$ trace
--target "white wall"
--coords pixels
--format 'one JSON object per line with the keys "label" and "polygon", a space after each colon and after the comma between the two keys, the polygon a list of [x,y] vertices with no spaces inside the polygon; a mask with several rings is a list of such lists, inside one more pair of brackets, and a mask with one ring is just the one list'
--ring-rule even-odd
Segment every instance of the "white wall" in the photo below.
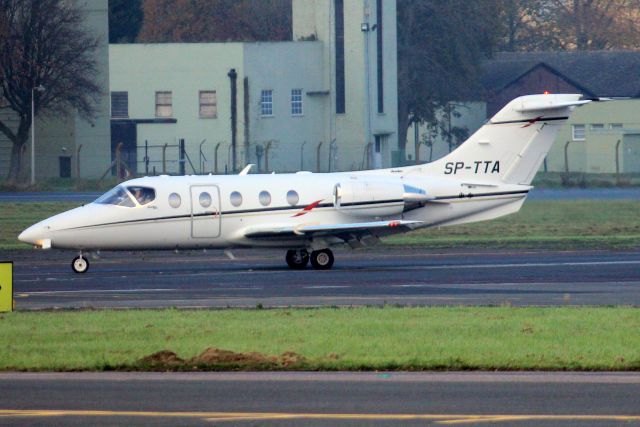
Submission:
{"label": "white wall", "polygon": [[[231,142],[231,90],[228,72],[234,68],[237,73],[238,146],[240,150],[243,132],[242,112],[243,108],[242,86],[243,72],[243,43],[171,43],[167,44],[123,44],[110,46],[110,63],[111,91],[129,91],[129,119],[155,119],[155,91],[171,91],[175,124],[139,124],[137,130],[138,147],[144,146],[145,140],[151,145],[176,144],[179,139],[185,138],[187,152],[197,169],[200,142],[206,139],[203,149],[208,160],[205,171],[213,170],[214,147],[220,141],[218,168],[224,172],[224,166],[231,168],[228,148]],[[217,97],[217,118],[199,118],[199,90],[215,90]],[[151,151],[155,161],[159,161],[160,150],[155,148]],[[170,172],[177,172],[177,165],[172,161]],[[168,152],[175,161],[177,151],[172,149]],[[192,173],[191,167],[187,166],[186,173]]]}

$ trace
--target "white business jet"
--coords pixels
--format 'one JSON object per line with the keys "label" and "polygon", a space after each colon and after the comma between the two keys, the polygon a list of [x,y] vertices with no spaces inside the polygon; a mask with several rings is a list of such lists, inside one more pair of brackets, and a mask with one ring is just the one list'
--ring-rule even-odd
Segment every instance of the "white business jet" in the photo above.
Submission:
{"label": "white business jet", "polygon": [[310,261],[314,269],[330,269],[335,261],[330,247],[346,244],[353,248],[375,244],[381,237],[425,227],[454,225],[492,219],[518,211],[531,188],[530,184],[561,127],[567,120],[573,108],[589,102],[577,94],[546,94],[519,97],[507,105],[452,153],[432,163],[388,169],[338,173],[248,174],[247,167],[240,175],[176,176],[143,177],[124,182],[91,203],[54,216],[31,226],[20,234],[19,239],[43,249],[60,248],[79,250],[79,254],[72,262],[72,269],[79,274],[90,268],[85,252],[97,250],[131,250],[264,247],[287,249],[286,262],[291,269],[304,269]]}

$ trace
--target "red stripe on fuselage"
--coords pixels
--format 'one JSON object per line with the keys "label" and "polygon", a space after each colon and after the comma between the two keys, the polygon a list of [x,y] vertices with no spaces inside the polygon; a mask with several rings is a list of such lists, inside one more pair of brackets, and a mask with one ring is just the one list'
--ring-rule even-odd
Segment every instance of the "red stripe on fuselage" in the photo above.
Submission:
{"label": "red stripe on fuselage", "polygon": [[319,205],[322,201],[323,200],[318,200],[314,202],[305,207],[299,212],[292,216],[292,217],[296,217],[304,215],[312,210]]}

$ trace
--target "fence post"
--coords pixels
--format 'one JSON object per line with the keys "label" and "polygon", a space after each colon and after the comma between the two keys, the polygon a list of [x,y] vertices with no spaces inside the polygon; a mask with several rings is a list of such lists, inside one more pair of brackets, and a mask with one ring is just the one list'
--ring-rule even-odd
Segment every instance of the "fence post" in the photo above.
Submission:
{"label": "fence post", "polygon": [[121,142],[117,144],[115,152],[116,169],[116,173],[117,181],[120,182],[121,176],[121,162],[120,155],[121,147],[123,146],[123,142]]}
{"label": "fence post", "polygon": [[79,186],[80,176],[80,152],[82,148],[83,144],[81,144],[77,147],[76,152],[76,188],[77,190]]}
{"label": "fence post", "polygon": [[321,165],[320,153],[321,147],[323,143],[324,142],[320,141],[317,147],[317,160],[316,171],[319,172],[320,172],[320,163]]}
{"label": "fence post", "polygon": [[149,165],[148,146],[148,142],[149,141],[145,140],[145,154],[144,158],[145,164],[145,175],[148,176],[149,174]]}
{"label": "fence post", "polygon": [[307,142],[308,141],[304,141],[301,146],[300,161],[300,169],[301,171],[304,170],[304,147]]}
{"label": "fence post", "polygon": [[265,147],[265,155],[264,153],[265,159],[265,172],[268,173],[269,171],[269,151],[271,147],[273,141],[271,140],[269,141],[268,141]]}
{"label": "fence post", "polygon": [[201,171],[200,169],[201,174],[204,174],[204,164],[206,160],[206,158],[202,150],[202,145],[206,142],[206,138],[202,140],[199,147],[200,167]]}
{"label": "fence post", "polygon": [[337,146],[336,139],[333,139],[330,143],[329,151],[328,172],[331,172],[332,166],[335,168],[337,166],[335,165],[337,158],[336,160]]}
{"label": "fence post", "polygon": [[619,139],[616,144],[615,149],[615,156],[616,176],[616,184],[619,184],[620,180],[620,176],[619,153],[619,148],[621,143],[621,139]]}
{"label": "fence post", "polygon": [[186,174],[185,161],[185,143],[184,139],[179,139],[179,173],[180,175],[184,175]]}
{"label": "fence post", "polygon": [[168,143],[165,143],[162,149],[162,173],[165,174],[166,174],[166,150],[168,146]]}
{"label": "fence post", "polygon": [[566,141],[564,148],[565,160],[565,172],[568,173],[569,171],[568,151],[568,147],[571,141]]}
{"label": "fence post", "polygon": [[369,159],[370,157],[369,155],[372,145],[371,141],[365,145],[361,169],[365,170],[369,169]]}
{"label": "fence post", "polygon": [[214,154],[214,174],[218,175],[218,150],[221,144],[221,142],[218,142],[215,147]]}

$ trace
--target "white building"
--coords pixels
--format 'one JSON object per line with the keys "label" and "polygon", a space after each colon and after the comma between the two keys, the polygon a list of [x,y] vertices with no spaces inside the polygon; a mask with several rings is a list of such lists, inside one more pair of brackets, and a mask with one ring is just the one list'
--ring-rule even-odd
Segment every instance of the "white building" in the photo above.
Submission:
{"label": "white building", "polygon": [[[223,172],[241,169],[246,163],[256,163],[261,170],[291,171],[301,169],[317,171],[344,170],[391,166],[397,146],[397,97],[396,18],[395,1],[385,0],[293,0],[293,41],[264,43],[136,44],[110,46],[110,82],[112,98],[112,149],[122,143],[121,149],[128,167],[139,173],[180,173]],[[184,157],[178,152],[184,139]]]}

